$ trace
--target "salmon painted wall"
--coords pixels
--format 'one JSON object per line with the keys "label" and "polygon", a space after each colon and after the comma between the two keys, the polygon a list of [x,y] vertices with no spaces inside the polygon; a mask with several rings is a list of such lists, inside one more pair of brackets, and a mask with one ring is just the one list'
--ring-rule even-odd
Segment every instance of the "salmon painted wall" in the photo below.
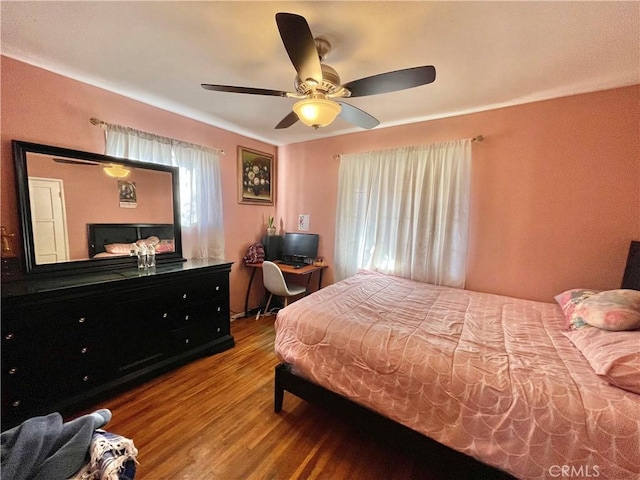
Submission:
{"label": "salmon painted wall", "polygon": [[[461,116],[289,145],[279,149],[279,199],[277,213],[286,230],[296,230],[298,214],[310,214],[310,231],[321,234],[319,253],[332,265],[339,160],[334,159],[334,155],[429,143],[485,135],[485,142],[473,144],[472,190],[467,282],[468,289],[552,302],[554,295],[569,288],[584,287],[599,289],[619,288],[630,241],[640,239],[640,85],[628,87],[562,98]],[[331,284],[334,272],[329,268],[325,278]]]}
{"label": "salmon painted wall", "polygon": [[[10,139],[17,139],[101,153],[105,152],[103,131],[88,122],[91,117],[198,144],[224,149],[228,153],[221,158],[227,260],[234,261],[231,277],[231,311],[242,312],[249,273],[238,265],[248,246],[263,234],[265,216],[275,211],[280,231],[296,231],[298,214],[310,214],[310,231],[321,234],[319,253],[332,265],[338,166],[334,155],[485,135],[485,142],[473,146],[472,201],[467,288],[552,302],[553,295],[571,287],[616,288],[620,283],[630,239],[640,239],[640,86],[615,89],[438,120],[364,132],[285,146],[280,148],[198,122],[2,56],[1,138],[1,222],[11,232],[19,233]],[[238,144],[278,155],[278,191],[276,208],[237,204],[236,167]],[[260,289],[254,289],[249,306],[256,307],[260,297]],[[334,281],[331,266],[323,277],[325,285]]]}
{"label": "salmon painted wall", "polygon": [[[15,250],[21,251],[20,244],[15,179],[10,140],[15,139],[104,154],[105,148],[104,131],[88,122],[91,117],[188,142],[225,150],[227,154],[220,157],[221,167],[226,250],[226,258],[234,263],[230,278],[232,312],[239,312],[244,310],[244,298],[249,272],[240,266],[240,261],[250,244],[258,240],[265,230],[264,219],[274,211],[273,207],[238,204],[236,189],[237,149],[239,145],[276,155],[277,147],[236,134],[150,106],[84,83],[2,56],[0,60],[1,81],[0,184],[1,224],[18,236],[11,241]],[[252,304],[257,305],[261,295],[260,288],[253,291]]]}

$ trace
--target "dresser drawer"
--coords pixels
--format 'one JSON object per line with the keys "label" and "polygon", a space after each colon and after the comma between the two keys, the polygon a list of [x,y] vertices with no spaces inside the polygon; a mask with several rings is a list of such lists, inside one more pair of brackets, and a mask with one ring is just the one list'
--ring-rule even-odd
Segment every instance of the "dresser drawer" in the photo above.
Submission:
{"label": "dresser drawer", "polygon": [[27,305],[11,309],[3,316],[2,329],[2,348],[25,350],[31,355],[29,348],[46,348],[50,346],[62,346],[74,341],[89,338],[97,338],[102,336],[109,330],[104,320],[111,315],[110,308],[111,302],[101,303],[93,299],[92,300],[71,302],[62,304]]}
{"label": "dresser drawer", "polygon": [[7,425],[14,425],[19,423],[29,417],[47,403],[42,401],[41,397],[32,394],[20,395],[18,392],[7,390],[3,387],[2,394],[2,420],[3,428]]}
{"label": "dresser drawer", "polygon": [[211,275],[201,278],[194,278],[172,287],[170,295],[172,303],[188,304],[204,302],[219,298],[228,298],[229,292],[229,288],[228,275],[221,274],[219,275]]}
{"label": "dresser drawer", "polygon": [[120,375],[144,368],[166,358],[169,353],[170,314],[159,303],[159,297],[135,295],[125,300],[120,300],[116,305],[119,313],[111,318],[109,322],[113,331],[119,334],[111,341],[109,356],[111,363],[116,366]]}
{"label": "dresser drawer", "polygon": [[182,352],[199,347],[225,335],[229,333],[224,321],[209,321],[183,327],[173,331],[173,345],[176,353]]}
{"label": "dresser drawer", "polygon": [[171,319],[173,328],[178,328],[203,322],[209,322],[216,319],[224,319],[228,318],[229,306],[229,302],[227,297],[223,298],[218,298],[211,301],[177,307],[171,310]]}
{"label": "dresser drawer", "polygon": [[[105,323],[105,316],[109,317],[108,306],[104,306],[102,316],[97,313],[97,309],[70,301],[69,310],[56,306],[35,306],[13,309],[7,319],[3,318],[2,330],[2,379],[32,378],[34,383],[48,384],[51,378],[57,378],[82,364],[97,364],[103,370],[111,366],[113,362],[105,362],[103,358],[108,358],[111,333]],[[58,390],[54,381],[53,390]]]}
{"label": "dresser drawer", "polygon": [[68,373],[56,366],[49,365],[37,370],[21,366],[3,364],[3,374],[2,383],[3,399],[6,395],[12,408],[44,405],[70,394],[65,382]]}
{"label": "dresser drawer", "polygon": [[22,420],[27,416],[33,416],[34,412],[51,413],[56,407],[50,407],[68,399],[82,395],[102,384],[109,379],[105,374],[104,370],[96,370],[92,365],[76,365],[72,370],[49,369],[34,375],[18,370],[13,374],[5,372],[2,383],[2,402],[3,424],[6,416],[10,420],[14,417]]}

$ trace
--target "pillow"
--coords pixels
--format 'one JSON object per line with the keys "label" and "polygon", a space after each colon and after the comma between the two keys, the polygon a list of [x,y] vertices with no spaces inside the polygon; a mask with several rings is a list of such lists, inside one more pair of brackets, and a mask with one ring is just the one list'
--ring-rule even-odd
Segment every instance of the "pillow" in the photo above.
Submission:
{"label": "pillow", "polygon": [[574,311],[578,305],[588,298],[600,292],[599,291],[587,289],[570,289],[554,297],[561,308],[565,316],[567,329],[572,330],[590,326],[583,319],[574,315]]}
{"label": "pillow", "polygon": [[587,298],[576,306],[574,311],[574,315],[580,318],[590,325],[601,329],[615,331],[640,329],[640,291],[620,289],[616,290],[604,291]]}
{"label": "pillow", "polygon": [[587,360],[597,375],[612,385],[635,393],[640,394],[640,332],[627,331],[623,332],[613,332],[595,328],[588,328],[569,332],[562,332],[578,349]]}
{"label": "pillow", "polygon": [[135,251],[135,243],[115,243],[113,244],[108,244],[104,246],[106,252],[113,254],[129,255],[133,249]]}
{"label": "pillow", "polygon": [[145,239],[141,239],[137,240],[136,245],[140,245],[144,244],[146,246],[150,246],[148,245],[154,246],[159,243],[160,239],[156,236],[149,236],[149,237]]}
{"label": "pillow", "polygon": [[155,247],[156,254],[157,253],[170,253],[175,251],[175,245],[174,240],[160,240],[158,244]]}

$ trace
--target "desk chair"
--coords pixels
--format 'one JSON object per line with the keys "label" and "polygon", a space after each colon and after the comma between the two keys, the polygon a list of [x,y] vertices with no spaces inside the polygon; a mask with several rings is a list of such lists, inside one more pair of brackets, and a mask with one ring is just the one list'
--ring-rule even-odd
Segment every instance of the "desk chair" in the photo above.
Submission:
{"label": "desk chair", "polygon": [[[267,314],[273,295],[284,297],[284,306],[286,307],[288,303],[288,298],[294,296],[302,294],[306,292],[306,287],[299,285],[288,286],[280,269],[275,263],[268,261],[264,261],[262,265],[263,275],[263,282],[266,290],[270,293],[264,312]],[[260,315],[260,311],[257,312],[256,321]]]}

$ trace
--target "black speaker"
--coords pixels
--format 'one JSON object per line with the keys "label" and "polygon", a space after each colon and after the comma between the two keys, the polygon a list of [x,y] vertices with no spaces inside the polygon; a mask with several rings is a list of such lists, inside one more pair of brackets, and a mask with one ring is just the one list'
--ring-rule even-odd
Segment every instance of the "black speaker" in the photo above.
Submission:
{"label": "black speaker", "polygon": [[265,249],[265,259],[269,261],[280,260],[282,259],[283,242],[284,238],[283,236],[273,235],[270,235],[263,237],[262,242]]}
{"label": "black speaker", "polygon": [[627,261],[622,283],[621,288],[626,289],[631,289],[640,290],[640,241],[632,241],[630,245]]}

